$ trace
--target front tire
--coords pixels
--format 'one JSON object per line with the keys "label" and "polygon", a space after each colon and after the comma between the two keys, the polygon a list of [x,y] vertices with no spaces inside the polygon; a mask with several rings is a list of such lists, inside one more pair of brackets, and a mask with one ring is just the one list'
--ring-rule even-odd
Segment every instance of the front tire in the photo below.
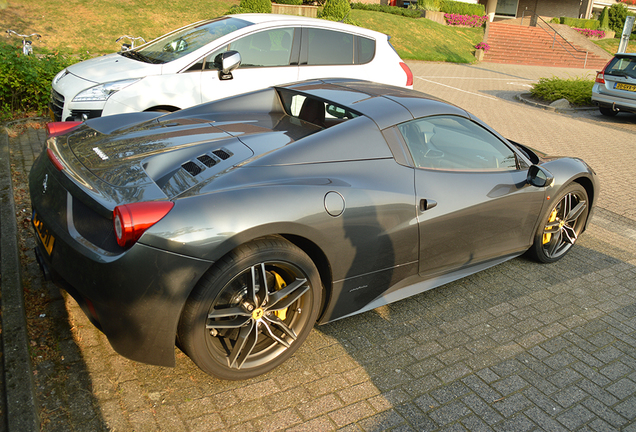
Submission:
{"label": "front tire", "polygon": [[585,226],[589,211],[589,202],[586,190],[579,183],[572,183],[554,199],[556,203],[544,217],[536,233],[533,245],[529,251],[534,258],[543,263],[550,263],[561,259],[572,247]]}
{"label": "front tire", "polygon": [[290,357],[308,336],[317,318],[321,304],[322,288],[319,273],[311,260],[302,250],[281,238],[268,238],[240,246],[217,263],[198,283],[185,305],[178,328],[179,344],[197,366],[207,373],[222,379],[233,380],[247,379],[266,373],[281,364]]}

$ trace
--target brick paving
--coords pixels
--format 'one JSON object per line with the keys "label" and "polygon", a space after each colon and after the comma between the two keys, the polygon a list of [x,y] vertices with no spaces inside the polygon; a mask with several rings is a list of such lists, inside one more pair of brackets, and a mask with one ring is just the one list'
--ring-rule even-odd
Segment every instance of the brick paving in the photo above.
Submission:
{"label": "brick paving", "polygon": [[[129,361],[113,352],[103,335],[90,324],[73,300],[62,296],[42,279],[31,255],[23,271],[31,288],[55,295],[43,313],[54,315],[62,364],[42,363],[35,369],[41,409],[47,411],[45,431],[217,431],[333,431],[562,431],[636,431],[636,212],[634,164],[636,157],[636,115],[618,115],[614,124],[593,111],[558,114],[514,102],[513,96],[528,89],[528,84],[541,77],[573,75],[573,70],[484,64],[473,66],[412,62],[416,89],[441,97],[473,112],[504,135],[551,154],[568,154],[582,157],[598,171],[602,192],[592,225],[566,257],[553,265],[540,265],[522,257],[418,296],[328,325],[317,327],[296,354],[278,369],[262,377],[242,382],[219,381],[202,373],[177,349],[177,368],[161,368]],[[26,173],[44,138],[43,131],[31,130],[10,142],[16,167]],[[61,369],[66,374],[62,385],[51,384]]]}

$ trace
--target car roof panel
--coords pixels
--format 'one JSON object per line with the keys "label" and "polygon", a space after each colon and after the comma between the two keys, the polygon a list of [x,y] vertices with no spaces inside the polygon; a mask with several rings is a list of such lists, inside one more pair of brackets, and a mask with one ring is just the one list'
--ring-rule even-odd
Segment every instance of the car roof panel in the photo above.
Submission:
{"label": "car roof panel", "polygon": [[469,117],[468,113],[464,110],[427,94],[403,88],[361,80],[341,79],[330,79],[328,80],[317,80],[287,85],[283,87],[311,95],[318,98],[332,102],[358,112],[370,118],[382,129],[416,118],[432,115],[459,115],[465,117]]}

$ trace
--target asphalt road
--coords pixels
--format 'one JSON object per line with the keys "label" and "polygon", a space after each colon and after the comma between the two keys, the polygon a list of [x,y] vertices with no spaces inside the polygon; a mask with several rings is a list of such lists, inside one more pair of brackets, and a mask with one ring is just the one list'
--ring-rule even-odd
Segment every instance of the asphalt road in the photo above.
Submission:
{"label": "asphalt road", "polygon": [[[489,430],[500,431],[619,430],[636,432],[636,204],[636,176],[632,173],[636,160],[636,115],[622,114],[609,120],[594,110],[559,113],[523,104],[514,99],[540,77],[593,75],[593,71],[488,64],[466,65],[409,62],[415,76],[415,89],[440,97],[471,111],[507,137],[551,154],[581,156],[598,172],[602,189],[593,223],[566,258],[552,265],[540,265],[521,257],[478,274],[403,301],[325,326],[316,327],[300,350],[284,365],[267,375],[243,382],[218,381],[202,373],[177,349],[177,368],[169,369],[131,362],[114,353],[103,335],[90,324],[73,300],[55,294],[56,290],[43,281],[27,247],[23,257],[23,275],[31,290],[52,297],[39,311],[57,342],[57,352],[34,366],[35,386],[45,431],[209,431],[332,430],[355,431]],[[15,169],[26,173],[44,138],[44,131],[31,131],[10,141]],[[28,230],[21,230],[25,246],[33,245]],[[19,200],[16,211],[27,204]]]}

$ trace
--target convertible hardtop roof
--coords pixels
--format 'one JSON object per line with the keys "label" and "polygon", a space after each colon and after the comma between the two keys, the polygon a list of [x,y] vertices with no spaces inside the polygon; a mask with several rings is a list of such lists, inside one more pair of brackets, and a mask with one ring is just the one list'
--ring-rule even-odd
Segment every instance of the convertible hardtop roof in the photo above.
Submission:
{"label": "convertible hardtop roof", "polygon": [[415,118],[433,115],[458,115],[466,117],[470,117],[468,113],[464,110],[427,94],[405,88],[359,80],[345,79],[328,79],[324,80],[314,80],[280,86],[278,88],[296,91],[343,107],[360,113],[370,118],[382,129]]}

